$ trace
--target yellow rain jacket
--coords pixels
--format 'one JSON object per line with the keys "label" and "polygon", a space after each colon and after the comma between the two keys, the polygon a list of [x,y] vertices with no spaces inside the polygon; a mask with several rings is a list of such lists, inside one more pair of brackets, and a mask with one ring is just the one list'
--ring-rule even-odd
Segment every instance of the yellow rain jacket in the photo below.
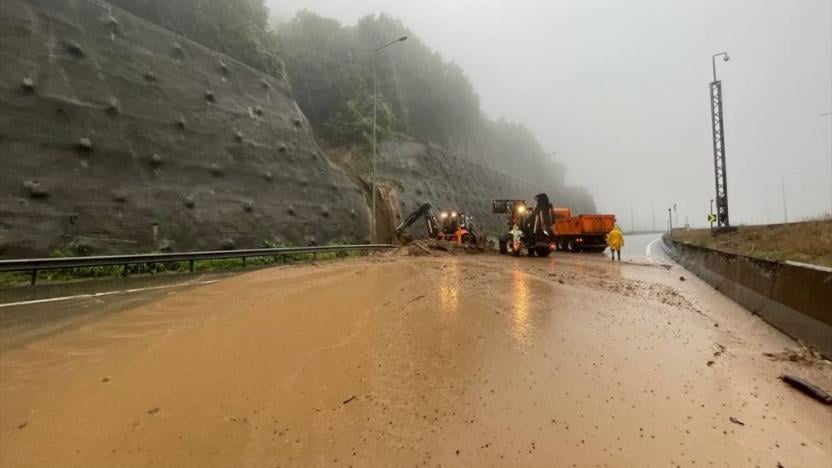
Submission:
{"label": "yellow rain jacket", "polygon": [[607,238],[607,242],[609,247],[614,250],[619,250],[623,247],[624,243],[624,238],[622,233],[618,227],[616,226],[613,230],[608,233]]}

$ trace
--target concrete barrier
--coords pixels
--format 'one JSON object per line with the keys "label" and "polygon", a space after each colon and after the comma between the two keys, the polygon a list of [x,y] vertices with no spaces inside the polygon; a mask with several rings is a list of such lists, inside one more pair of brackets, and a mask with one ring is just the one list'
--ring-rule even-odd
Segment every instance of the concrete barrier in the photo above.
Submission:
{"label": "concrete barrier", "polygon": [[788,335],[814,347],[828,357],[832,357],[832,269],[823,267],[792,262],[777,262],[723,252],[673,240],[664,235],[663,241],[671,258],[733,300]]}

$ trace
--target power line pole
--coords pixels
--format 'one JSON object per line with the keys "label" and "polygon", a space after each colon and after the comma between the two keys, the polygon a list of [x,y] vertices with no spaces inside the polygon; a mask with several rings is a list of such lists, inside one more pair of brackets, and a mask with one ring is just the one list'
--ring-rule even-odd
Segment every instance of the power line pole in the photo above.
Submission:
{"label": "power line pole", "polygon": [[713,80],[710,84],[711,109],[714,159],[717,215],[717,226],[722,227],[730,227],[728,212],[727,175],[725,156],[725,149],[723,117],[723,98],[721,81],[717,80],[715,64],[717,57],[722,56],[724,61],[728,61],[730,56],[725,52],[712,55]]}
{"label": "power line pole", "polygon": [[631,202],[630,206],[631,218],[631,232],[635,232],[634,223],[634,217],[633,206]]}

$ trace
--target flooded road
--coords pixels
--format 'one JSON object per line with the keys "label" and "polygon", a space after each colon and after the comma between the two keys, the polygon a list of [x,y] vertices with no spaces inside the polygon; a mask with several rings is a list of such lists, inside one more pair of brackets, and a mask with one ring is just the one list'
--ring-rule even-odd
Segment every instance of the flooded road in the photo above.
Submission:
{"label": "flooded road", "polygon": [[638,261],[614,263],[602,255],[554,254],[550,259],[510,258],[488,255],[408,258],[389,256],[318,266],[266,269],[174,291],[16,346],[4,346],[0,355],[0,465],[5,466],[423,466],[718,466],[827,467],[832,456],[832,410],[781,384],[780,373],[796,373],[826,388],[832,387],[832,366],[819,360],[777,360],[762,355],[797,348],[797,344],[712,290],[679,267]]}

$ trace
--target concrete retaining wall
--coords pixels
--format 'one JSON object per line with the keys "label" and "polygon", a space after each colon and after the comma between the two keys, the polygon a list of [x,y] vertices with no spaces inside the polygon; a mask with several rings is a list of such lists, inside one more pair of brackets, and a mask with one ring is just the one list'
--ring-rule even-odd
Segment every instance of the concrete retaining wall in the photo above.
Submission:
{"label": "concrete retaining wall", "polygon": [[832,269],[788,262],[775,262],[713,250],[669,239],[665,236],[663,240],[672,258],[724,294],[790,336],[816,348],[827,356],[832,356]]}

